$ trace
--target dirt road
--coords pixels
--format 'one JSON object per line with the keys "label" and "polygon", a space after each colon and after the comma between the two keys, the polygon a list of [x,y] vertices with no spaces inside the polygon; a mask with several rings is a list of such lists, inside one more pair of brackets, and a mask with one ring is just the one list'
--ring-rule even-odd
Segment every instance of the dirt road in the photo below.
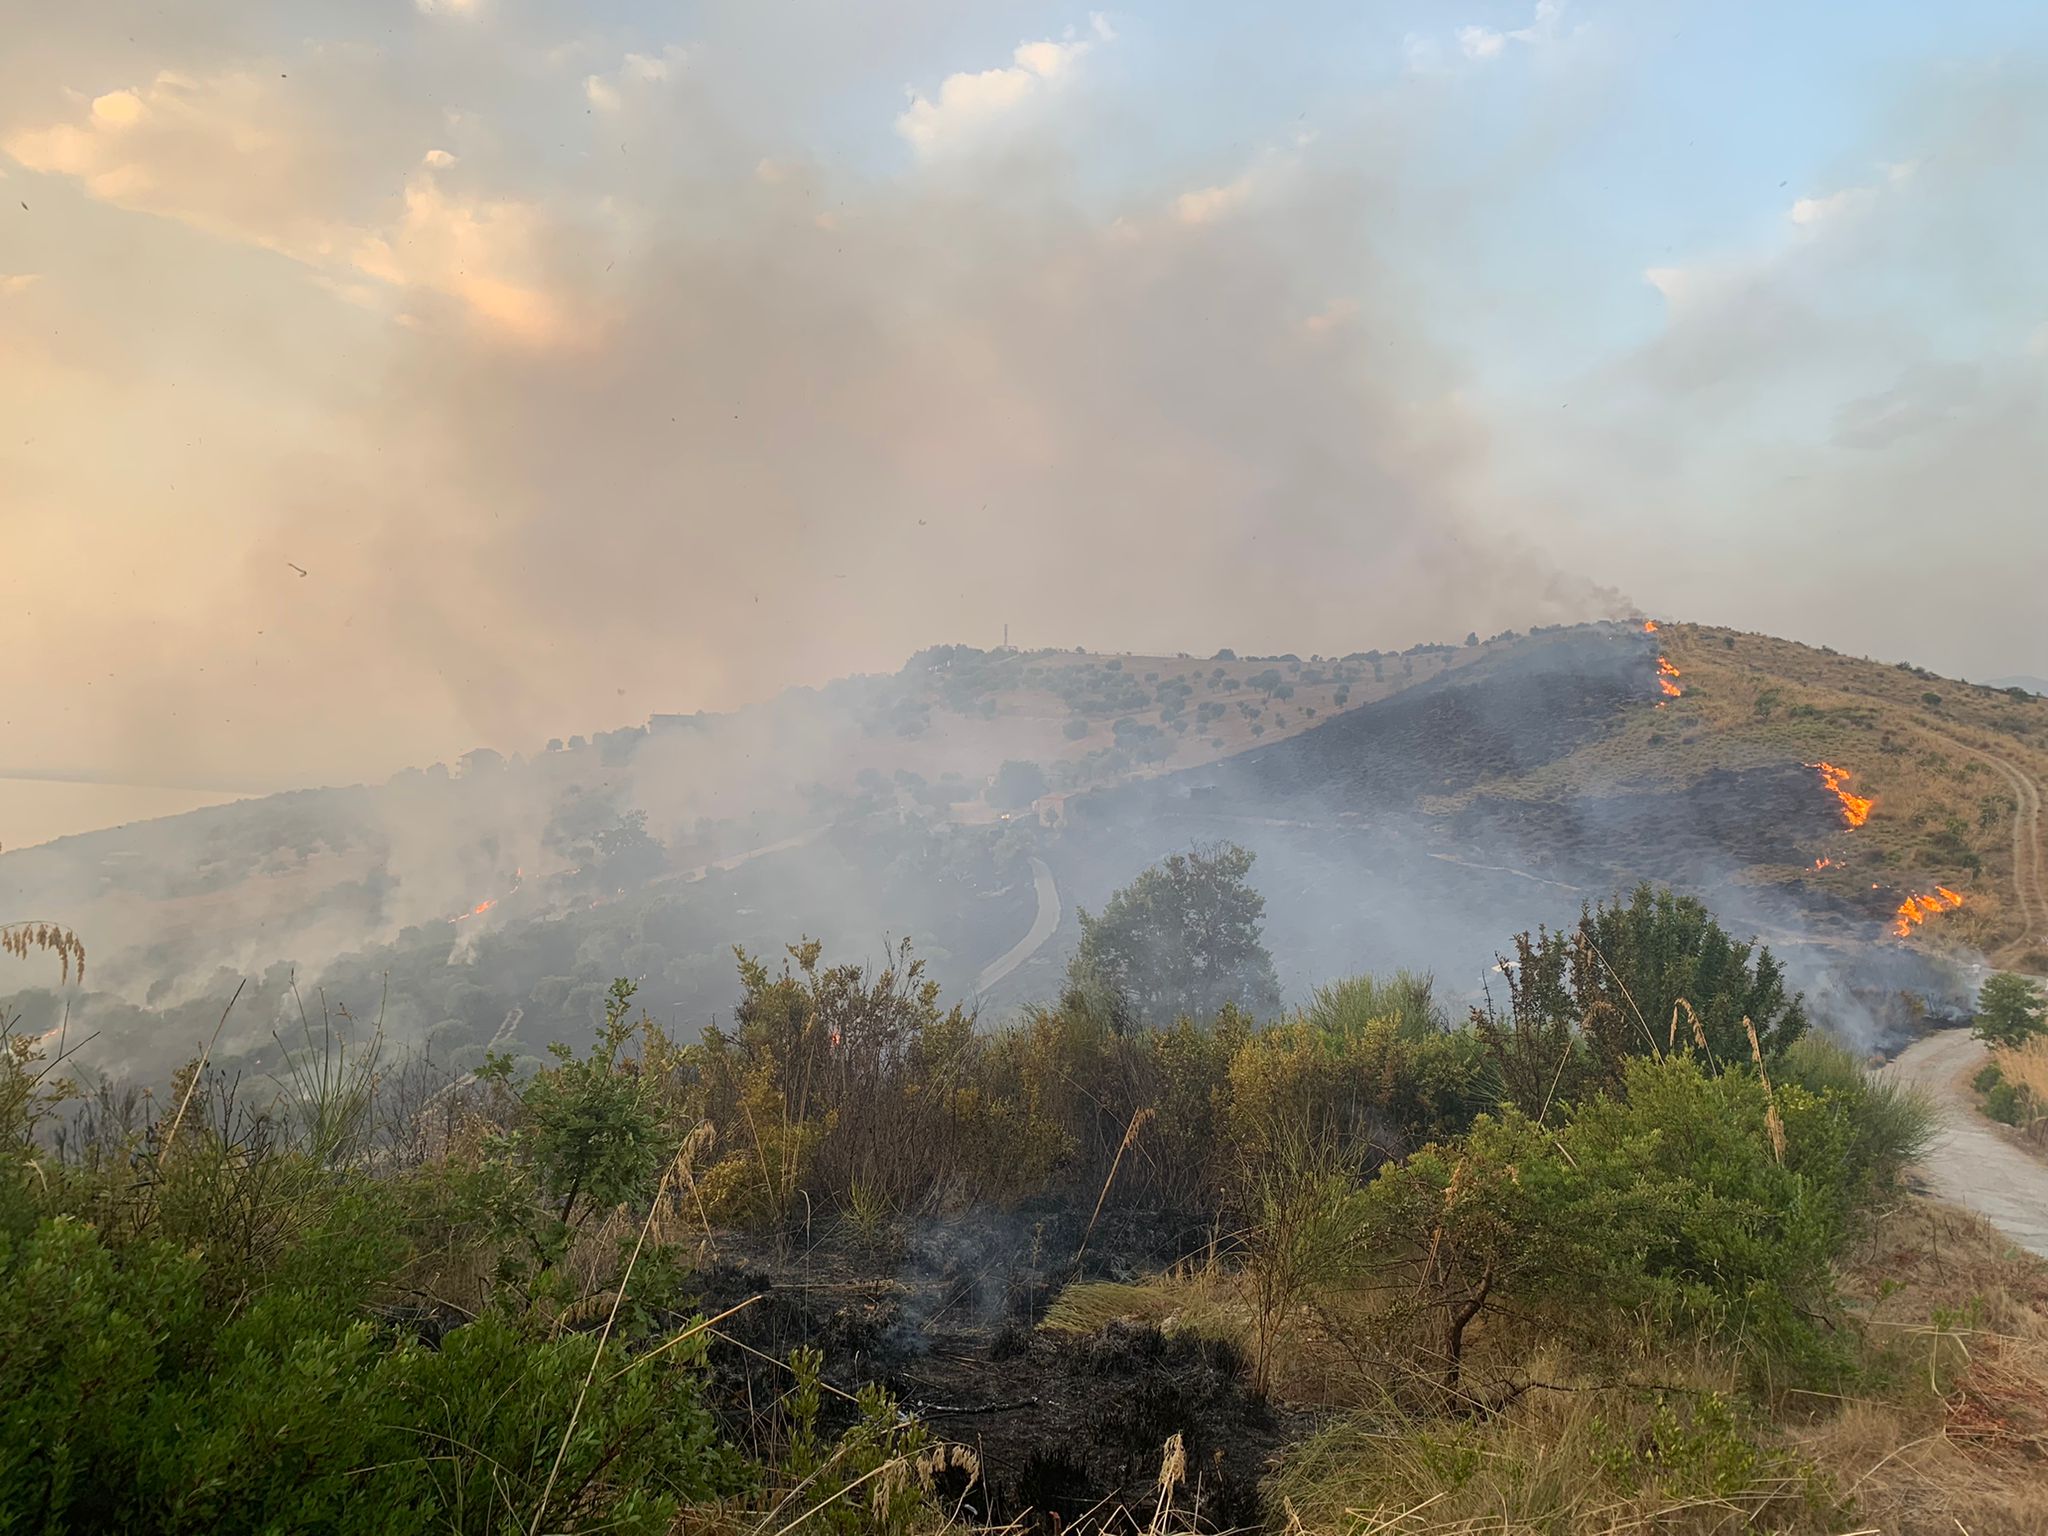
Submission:
{"label": "dirt road", "polygon": [[2048,1165],[2013,1144],[1979,1112],[1969,1078],[1985,1059],[1985,1048],[1967,1030],[1938,1031],[1917,1041],[1884,1069],[1885,1075],[1923,1090],[1936,1103],[1941,1129],[1919,1168],[1938,1197],[1980,1213],[2026,1250],[2048,1258]]}
{"label": "dirt road", "polygon": [[975,990],[983,995],[1014,971],[1046,942],[1057,928],[1062,912],[1059,895],[1050,869],[1040,858],[1032,857],[1030,861],[1033,870],[1037,909],[1033,924],[1025,936],[1007,952],[984,968],[977,980]]}

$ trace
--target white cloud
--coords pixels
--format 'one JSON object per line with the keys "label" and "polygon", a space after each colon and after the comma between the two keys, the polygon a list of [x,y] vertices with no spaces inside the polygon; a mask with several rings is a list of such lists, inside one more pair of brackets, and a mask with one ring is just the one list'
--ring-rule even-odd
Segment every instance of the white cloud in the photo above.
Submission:
{"label": "white cloud", "polygon": [[1698,292],[1698,270],[1693,268],[1666,266],[1646,268],[1643,274],[1644,281],[1658,292],[1669,305],[1678,305]]}
{"label": "white cloud", "polygon": [[678,45],[671,45],[658,55],[627,53],[617,71],[609,75],[592,74],[586,77],[585,88],[586,98],[595,109],[608,112],[621,111],[634,88],[665,83],[688,62],[688,50]]}
{"label": "white cloud", "polygon": [[959,72],[944,78],[935,99],[913,90],[908,108],[896,119],[895,129],[921,157],[935,154],[975,137],[1028,101],[1061,84],[1097,42],[1113,41],[1117,33],[1100,14],[1091,17],[1093,40],[1076,37],[1071,30],[1064,39],[1024,42],[1013,51],[1011,66],[975,72]]}
{"label": "white cloud", "polygon": [[1211,223],[1230,215],[1243,205],[1253,189],[1253,177],[1249,173],[1229,183],[1211,186],[1181,194],[1174,202],[1174,215],[1182,224],[1195,225]]}
{"label": "white cloud", "polygon": [[1460,47],[1466,57],[1476,60],[1490,59],[1496,57],[1504,50],[1507,39],[1505,34],[1482,26],[1468,26],[1461,29],[1457,35]]}
{"label": "white cloud", "polygon": [[469,15],[477,14],[481,8],[481,0],[415,0],[416,9],[421,13],[428,15],[442,14]]}
{"label": "white cloud", "polygon": [[1803,197],[1796,200],[1786,214],[1794,225],[1810,227],[1865,211],[1875,203],[1878,194],[1871,188],[1851,187],[1818,197]]}
{"label": "white cloud", "polygon": [[430,168],[443,169],[453,166],[457,161],[457,157],[448,151],[436,148],[428,151],[422,158],[422,164]]}
{"label": "white cloud", "polygon": [[[1549,41],[1555,36],[1563,8],[1563,0],[1538,0],[1528,26],[1503,31],[1481,25],[1469,25],[1459,29],[1456,35],[1460,49],[1466,58],[1476,62],[1488,61],[1501,57],[1510,41],[1532,47]],[[1408,48],[1412,73],[1416,50],[1411,39]]]}

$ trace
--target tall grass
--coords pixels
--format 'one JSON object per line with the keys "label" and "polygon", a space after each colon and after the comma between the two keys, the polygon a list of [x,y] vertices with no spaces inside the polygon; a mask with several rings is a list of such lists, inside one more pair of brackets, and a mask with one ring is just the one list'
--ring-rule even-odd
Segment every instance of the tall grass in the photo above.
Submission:
{"label": "tall grass", "polygon": [[2036,1037],[2019,1046],[1995,1048],[1991,1055],[2000,1080],[2011,1088],[2018,1117],[2015,1123],[2022,1134],[2035,1143],[2048,1147],[2048,1037]]}

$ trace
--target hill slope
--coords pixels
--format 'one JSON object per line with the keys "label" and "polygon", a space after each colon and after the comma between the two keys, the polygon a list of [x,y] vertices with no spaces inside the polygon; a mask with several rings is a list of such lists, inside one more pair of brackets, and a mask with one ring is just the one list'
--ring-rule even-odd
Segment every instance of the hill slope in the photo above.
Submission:
{"label": "hill slope", "polygon": [[[1723,629],[1601,624],[1398,655],[1204,660],[938,649],[893,676],[798,691],[734,716],[671,718],[519,760],[484,754],[381,786],[274,797],[0,857],[6,909],[75,926],[93,951],[92,993],[68,998],[108,1065],[154,1073],[205,1038],[239,975],[255,976],[225,1043],[259,1054],[313,986],[365,1014],[384,996],[390,1034],[458,1053],[579,1035],[610,977],[635,976],[651,1006],[687,1030],[730,1002],[732,943],[766,949],[808,931],[837,953],[872,953],[886,934],[913,936],[948,989],[966,992],[986,971],[1000,1007],[1051,991],[1079,918],[1151,860],[1195,840],[1229,838],[1254,847],[1282,978],[1296,994],[1334,975],[1405,963],[1436,966],[1450,994],[1477,993],[1508,934],[1648,878],[1699,892],[1737,928],[1786,950],[1799,978],[1856,1029],[1888,990],[1960,993],[1924,956],[2046,966],[2040,785],[2048,776],[2048,702]],[[983,791],[1001,763],[1034,762],[1049,793],[1006,814]],[[53,1027],[67,1000],[52,987],[16,999],[31,1026]]]}

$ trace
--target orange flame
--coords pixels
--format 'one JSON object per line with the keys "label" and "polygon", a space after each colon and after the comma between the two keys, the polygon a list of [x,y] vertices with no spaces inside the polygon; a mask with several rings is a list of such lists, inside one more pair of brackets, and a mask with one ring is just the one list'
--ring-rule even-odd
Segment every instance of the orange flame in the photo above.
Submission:
{"label": "orange flame", "polygon": [[1645,633],[1654,633],[1658,631],[1659,625],[1652,619],[1644,619],[1641,630]]}
{"label": "orange flame", "polygon": [[1826,789],[1838,797],[1847,826],[1860,827],[1866,822],[1874,804],[1873,799],[1856,795],[1845,788],[1846,781],[1852,776],[1849,770],[1822,761],[1806,765],[1817,770]]}
{"label": "orange flame", "polygon": [[1836,866],[1836,861],[1829,857],[1816,857],[1813,862],[1813,868],[1817,871]]}
{"label": "orange flame", "polygon": [[1665,695],[1673,698],[1682,696],[1683,690],[1674,680],[1683,674],[1672,664],[1667,657],[1658,656],[1658,681],[1660,688]]}
{"label": "orange flame", "polygon": [[1942,886],[1936,886],[1934,895],[1912,894],[1903,901],[1895,913],[1892,931],[1897,937],[1905,938],[1909,936],[1913,927],[1924,924],[1928,917],[1962,906],[1965,899],[1961,894]]}
{"label": "orange flame", "polygon": [[[486,898],[467,911],[456,915],[449,921],[460,922],[493,909],[498,903],[499,898]],[[519,891],[523,883],[523,867],[515,869],[515,875],[508,889],[508,895]]]}

